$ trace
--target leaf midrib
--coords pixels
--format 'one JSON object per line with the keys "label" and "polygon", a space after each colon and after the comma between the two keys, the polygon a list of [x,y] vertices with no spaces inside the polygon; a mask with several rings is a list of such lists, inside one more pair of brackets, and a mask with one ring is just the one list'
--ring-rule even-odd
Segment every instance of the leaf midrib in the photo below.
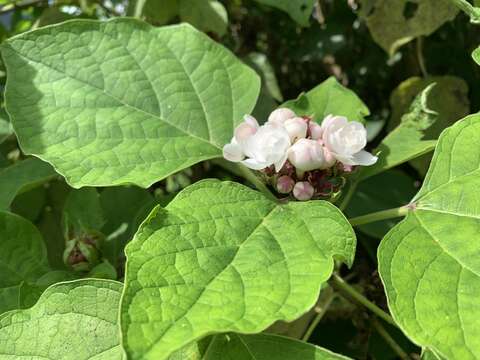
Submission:
{"label": "leaf midrib", "polygon": [[[150,112],[140,108],[136,107],[124,102],[110,93],[106,91],[106,89],[98,87],[63,71],[54,67],[53,66],[31,58],[21,53],[20,53],[7,43],[4,47],[9,49],[20,57],[30,62],[38,64],[65,76],[67,78],[77,81],[101,92],[113,100],[117,102],[120,106],[124,106],[159,120],[162,122],[184,134],[188,137],[194,138],[217,149],[221,150],[221,147],[187,131],[167,121],[156,114]],[[6,103],[8,107],[8,103],[6,102]]]}

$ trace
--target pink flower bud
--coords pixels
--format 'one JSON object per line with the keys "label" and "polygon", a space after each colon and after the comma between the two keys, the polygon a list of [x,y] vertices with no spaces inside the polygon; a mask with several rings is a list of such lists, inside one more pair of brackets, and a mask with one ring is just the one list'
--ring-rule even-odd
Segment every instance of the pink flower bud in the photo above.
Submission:
{"label": "pink flower bud", "polygon": [[328,167],[325,160],[323,148],[317,141],[308,139],[300,139],[294,144],[289,148],[288,154],[288,159],[295,168],[300,171],[308,171],[318,169],[323,169]]}
{"label": "pink flower bud", "polygon": [[278,108],[271,113],[268,118],[268,122],[274,123],[278,125],[283,125],[285,122],[287,120],[295,117],[296,115],[293,111],[287,108]]}
{"label": "pink flower bud", "polygon": [[278,178],[276,188],[277,186],[277,191],[282,194],[287,194],[291,192],[295,184],[294,180],[290,177],[285,175]]}
{"label": "pink flower bud", "polygon": [[297,182],[294,187],[293,190],[293,194],[296,199],[302,201],[306,201],[311,199],[314,193],[314,189],[312,185],[310,183],[306,182]]}
{"label": "pink flower bud", "polygon": [[303,118],[299,117],[295,117],[285,121],[284,126],[290,137],[292,143],[293,143],[299,139],[305,138],[307,133],[307,127],[308,129],[307,123]]}
{"label": "pink flower bud", "polygon": [[323,131],[323,127],[315,122],[311,121],[309,124],[310,135],[312,139],[316,140],[321,139],[322,139]]}

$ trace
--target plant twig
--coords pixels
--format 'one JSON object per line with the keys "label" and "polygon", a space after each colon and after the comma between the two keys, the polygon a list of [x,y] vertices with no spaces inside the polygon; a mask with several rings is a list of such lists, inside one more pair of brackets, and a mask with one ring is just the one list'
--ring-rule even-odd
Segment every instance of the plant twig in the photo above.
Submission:
{"label": "plant twig", "polygon": [[410,210],[409,205],[403,206],[398,208],[390,209],[372,213],[365,215],[349,219],[350,224],[353,226],[357,226],[367,224],[378,221],[394,218],[406,216]]}
{"label": "plant twig", "polygon": [[336,289],[343,295],[346,295],[346,299],[352,299],[359,303],[384,320],[392,325],[397,326],[393,318],[379,307],[373,303],[360,293],[354,288],[344,281],[342,278],[335,274],[333,274],[330,280],[331,285]]}
{"label": "plant twig", "polygon": [[400,359],[405,360],[409,360],[411,359],[409,355],[403,350],[391,336],[377,318],[373,318],[372,323],[375,329],[379,334],[398,356]]}
{"label": "plant twig", "polygon": [[315,311],[318,312],[309,325],[305,333],[302,338],[303,341],[308,341],[312,334],[315,329],[325,314],[332,303],[336,296],[336,294],[332,291],[320,305],[315,307]]}
{"label": "plant twig", "polygon": [[268,189],[267,185],[260,180],[250,169],[245,166],[241,164],[237,164],[237,167],[239,171],[244,178],[249,181],[260,191],[267,197],[272,200],[277,201],[278,201],[277,197]]}

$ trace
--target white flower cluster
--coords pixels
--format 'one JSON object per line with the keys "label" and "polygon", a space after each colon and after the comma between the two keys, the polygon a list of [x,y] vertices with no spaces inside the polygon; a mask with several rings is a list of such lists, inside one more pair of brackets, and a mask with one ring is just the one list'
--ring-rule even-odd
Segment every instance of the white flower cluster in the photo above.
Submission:
{"label": "white flower cluster", "polygon": [[[246,114],[244,122],[235,129],[234,135],[230,143],[225,145],[223,149],[224,158],[233,162],[240,162],[251,169],[260,170],[273,166],[277,174],[281,175],[282,168],[287,164],[295,168],[295,179],[300,180],[306,172],[329,169],[340,163],[349,167],[358,165],[367,166],[375,163],[378,158],[363,150],[367,142],[367,135],[365,127],[361,123],[354,121],[348,121],[346,117],[328,115],[323,121],[321,126],[307,117],[298,117],[292,110],[285,108],[279,108],[271,113],[266,123],[260,127],[255,118]],[[307,191],[310,199],[315,191],[312,186],[304,184],[298,186],[303,192]],[[277,189],[281,192],[285,192],[280,184],[284,181],[280,177],[277,181]]]}

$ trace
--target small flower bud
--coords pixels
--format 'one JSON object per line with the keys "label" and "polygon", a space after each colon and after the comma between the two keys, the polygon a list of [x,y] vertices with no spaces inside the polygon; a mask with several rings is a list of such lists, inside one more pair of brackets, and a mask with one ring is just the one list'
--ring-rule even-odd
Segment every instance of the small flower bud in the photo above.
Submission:
{"label": "small flower bud", "polygon": [[303,118],[299,117],[295,117],[285,121],[284,126],[290,137],[291,142],[293,143],[297,141],[299,139],[305,138],[307,133],[307,129],[308,129],[307,123]]}
{"label": "small flower bud", "polygon": [[277,191],[282,194],[287,194],[291,192],[295,184],[294,180],[290,177],[285,175],[278,178],[276,188],[277,186]]}
{"label": "small flower bud", "polygon": [[287,108],[278,108],[271,113],[268,118],[268,122],[274,123],[279,125],[283,125],[285,122],[287,120],[295,117],[296,115],[293,111]]}
{"label": "small flower bud", "polygon": [[323,127],[315,122],[311,121],[309,124],[309,129],[311,138],[315,140],[317,140],[321,139],[323,134]]}
{"label": "small flower bud", "polygon": [[328,167],[325,160],[323,147],[315,140],[305,139],[299,139],[296,143],[292,145],[288,152],[288,159],[291,163],[298,170],[303,172],[318,169],[323,169]]}
{"label": "small flower bud", "polygon": [[294,197],[298,200],[302,201],[306,201],[311,199],[314,193],[314,189],[312,185],[310,183],[306,182],[297,182],[294,187],[293,190]]}

